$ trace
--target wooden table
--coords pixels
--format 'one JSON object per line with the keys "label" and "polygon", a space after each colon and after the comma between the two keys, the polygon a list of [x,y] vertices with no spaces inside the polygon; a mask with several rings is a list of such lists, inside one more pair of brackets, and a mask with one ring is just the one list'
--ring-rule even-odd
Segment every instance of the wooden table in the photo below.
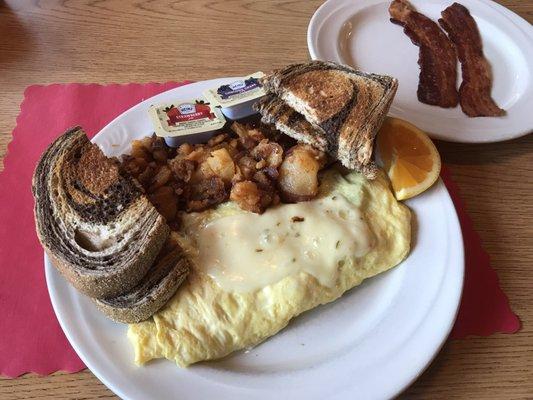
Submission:
{"label": "wooden table", "polygon": [[[37,83],[68,82],[142,82],[190,79],[197,80],[233,75],[243,75],[258,70],[266,70],[307,59],[306,28],[311,16],[322,1],[296,0],[258,1],[190,0],[186,1],[140,0],[133,2],[113,0],[32,1],[9,0],[0,4],[0,154],[4,156],[26,86]],[[501,285],[508,295],[513,309],[521,318],[523,325],[521,333],[447,342],[433,364],[404,394],[404,398],[437,399],[504,399],[533,398],[533,181],[533,134],[507,143],[476,145],[438,143],[444,162],[450,167],[469,212],[498,273]],[[28,375],[14,380],[0,379],[0,399],[91,399],[116,397],[87,370],[77,374],[56,374],[46,377]],[[499,1],[529,21],[533,21],[533,0]]]}

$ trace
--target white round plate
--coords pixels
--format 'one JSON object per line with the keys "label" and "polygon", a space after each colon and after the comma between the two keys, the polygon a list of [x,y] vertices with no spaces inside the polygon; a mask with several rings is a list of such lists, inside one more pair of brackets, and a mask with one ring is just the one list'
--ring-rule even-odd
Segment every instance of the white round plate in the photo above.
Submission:
{"label": "white round plate", "polygon": [[[505,117],[486,117],[470,118],[462,113],[460,106],[452,109],[446,109],[421,103],[417,98],[419,67],[417,63],[419,50],[403,32],[403,28],[390,22],[388,10],[391,0],[327,0],[313,15],[308,28],[307,41],[310,54],[313,59],[328,60],[350,65],[361,70],[393,76],[399,80],[399,88],[390,110],[390,115],[405,119],[429,133],[433,138],[455,142],[478,143],[504,141],[530,133],[533,129],[533,29],[530,24],[504,7],[488,0],[459,0],[467,8],[476,21],[482,37],[484,53],[492,67],[493,79],[492,95],[497,104],[508,112]],[[437,22],[442,10],[452,4],[454,0],[411,0],[418,11]],[[462,81],[459,67],[458,84]]]}
{"label": "white round plate", "polygon": [[[384,399],[396,395],[416,379],[436,354],[447,336],[454,322],[462,288],[464,263],[461,231],[452,202],[443,183],[439,181],[432,189],[407,203],[415,213],[413,248],[410,255],[401,265],[368,281],[347,293],[340,300],[305,313],[291,322],[287,328],[256,348],[236,353],[222,360],[197,364],[182,370],[168,360],[159,360],[138,368],[133,363],[134,354],[126,335],[127,328],[104,317],[87,297],[81,295],[64,280],[45,257],[46,278],[54,310],[67,337],[77,353],[94,374],[115,393],[125,399],[219,399],[223,400],[288,398],[295,399]],[[208,87],[228,82],[230,78],[195,83],[168,91],[145,101],[130,109],[106,126],[93,140],[109,155],[118,155],[128,150],[131,140],[151,134],[152,128],[147,112],[149,104],[197,97]]]}

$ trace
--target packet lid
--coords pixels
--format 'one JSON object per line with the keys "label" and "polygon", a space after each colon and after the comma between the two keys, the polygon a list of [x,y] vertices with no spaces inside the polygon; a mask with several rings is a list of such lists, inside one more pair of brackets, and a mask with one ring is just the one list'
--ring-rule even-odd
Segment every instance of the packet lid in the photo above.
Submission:
{"label": "packet lid", "polygon": [[203,94],[208,101],[215,106],[226,107],[231,107],[264,96],[266,93],[260,80],[265,74],[259,71],[230,83],[206,90]]}
{"label": "packet lid", "polygon": [[149,113],[157,136],[166,137],[180,136],[193,134],[220,129],[224,126],[226,121],[221,111],[203,100],[199,99],[194,99],[190,100],[179,100],[174,102],[155,105],[150,106]]}

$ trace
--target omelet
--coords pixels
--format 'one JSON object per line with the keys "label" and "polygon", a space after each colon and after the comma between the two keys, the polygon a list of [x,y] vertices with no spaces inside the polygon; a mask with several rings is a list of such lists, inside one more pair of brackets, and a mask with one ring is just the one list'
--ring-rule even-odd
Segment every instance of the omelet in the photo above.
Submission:
{"label": "omelet", "polygon": [[409,254],[411,235],[411,214],[406,206],[396,201],[389,188],[389,181],[381,170],[376,180],[368,180],[355,171],[345,174],[335,169],[328,169],[321,174],[320,192],[316,200],[292,205],[284,204],[271,208],[261,215],[245,212],[229,201],[215,209],[186,215],[180,235],[182,245],[192,260],[193,268],[188,278],[167,305],[147,321],[129,325],[128,336],[135,350],[135,363],[142,364],[157,358],[168,358],[182,368],[200,361],[221,358],[237,350],[255,346],[284,328],[294,317],[319,305],[334,301],[346,291],[360,284],[363,280],[383,272],[399,264]]}

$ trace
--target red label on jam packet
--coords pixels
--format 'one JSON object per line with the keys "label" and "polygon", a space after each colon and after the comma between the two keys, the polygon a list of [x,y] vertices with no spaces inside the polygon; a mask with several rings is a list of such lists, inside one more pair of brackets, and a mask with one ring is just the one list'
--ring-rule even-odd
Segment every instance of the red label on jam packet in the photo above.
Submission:
{"label": "red label on jam packet", "polygon": [[179,102],[175,102],[157,105],[152,105],[149,110],[149,114],[154,124],[155,131],[159,136],[168,137],[185,135],[215,130],[222,128],[225,123],[225,119],[218,108],[212,107],[207,101],[196,99]]}
{"label": "red label on jam packet", "polygon": [[206,104],[199,104],[186,103],[176,106],[172,105],[164,109],[168,117],[167,122],[169,126],[174,126],[178,123],[184,121],[190,121],[204,118],[213,119],[215,118],[215,114],[211,110],[210,106]]}

